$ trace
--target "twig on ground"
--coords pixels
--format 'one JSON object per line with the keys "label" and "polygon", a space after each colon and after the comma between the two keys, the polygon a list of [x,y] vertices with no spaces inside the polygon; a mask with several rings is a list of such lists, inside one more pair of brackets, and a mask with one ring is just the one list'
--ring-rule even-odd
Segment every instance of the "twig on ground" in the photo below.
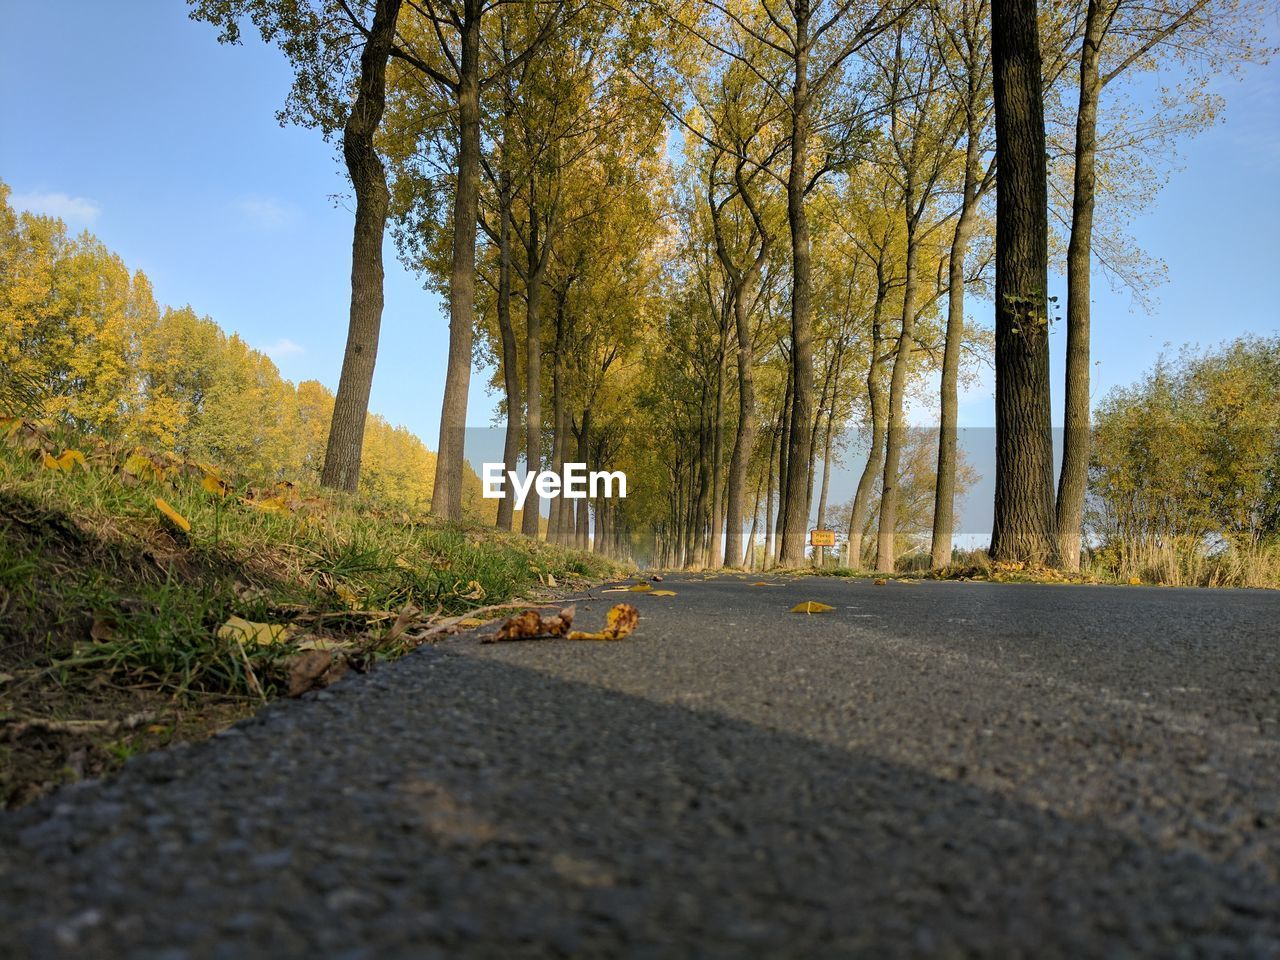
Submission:
{"label": "twig on ground", "polygon": [[30,718],[11,723],[6,732],[11,740],[30,732],[64,733],[68,734],[101,733],[113,733],[123,730],[131,730],[155,720],[157,715],[153,713],[136,713],[117,720],[57,720],[46,718]]}

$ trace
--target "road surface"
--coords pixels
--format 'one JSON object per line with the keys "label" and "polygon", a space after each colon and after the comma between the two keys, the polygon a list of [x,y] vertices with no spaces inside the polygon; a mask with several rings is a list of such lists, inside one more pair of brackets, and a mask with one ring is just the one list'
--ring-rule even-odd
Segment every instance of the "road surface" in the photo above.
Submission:
{"label": "road surface", "polygon": [[[638,632],[622,643],[540,642],[482,645],[464,636],[297,701],[280,702],[208,743],[138,757],[108,781],[78,785],[0,819],[0,951],[16,956],[145,957],[503,957],[1280,956],[1280,593],[841,579],[670,576],[674,598],[600,592],[577,608],[583,626],[598,625],[611,602],[631,600],[643,615]],[[826,602],[836,610],[811,617],[787,612],[802,600]]]}

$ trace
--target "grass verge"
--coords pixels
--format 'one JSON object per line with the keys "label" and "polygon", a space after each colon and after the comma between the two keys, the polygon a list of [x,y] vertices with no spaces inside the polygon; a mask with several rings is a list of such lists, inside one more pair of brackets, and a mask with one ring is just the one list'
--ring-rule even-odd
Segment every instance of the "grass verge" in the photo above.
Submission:
{"label": "grass verge", "polygon": [[456,627],[469,612],[615,575],[620,568],[604,559],[494,530],[442,524],[387,504],[279,483],[261,482],[166,454],[120,446],[20,419],[0,419],[0,808],[22,803],[65,781],[104,773],[134,753],[205,735],[251,712],[266,699],[327,683],[347,669],[366,669]]}

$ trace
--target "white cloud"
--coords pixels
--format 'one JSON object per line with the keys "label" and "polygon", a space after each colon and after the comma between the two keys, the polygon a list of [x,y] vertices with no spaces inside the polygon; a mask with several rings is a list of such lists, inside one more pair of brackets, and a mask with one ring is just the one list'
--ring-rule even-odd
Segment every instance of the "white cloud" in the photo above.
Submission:
{"label": "white cloud", "polygon": [[260,348],[262,352],[266,354],[274,360],[278,361],[281,357],[301,354],[305,351],[303,346],[288,338],[282,337],[273,343]]}
{"label": "white cloud", "polygon": [[11,195],[11,205],[16,209],[57,217],[75,226],[86,226],[92,224],[101,213],[101,207],[95,201],[81,197],[73,197],[63,192],[28,192]]}
{"label": "white cloud", "polygon": [[290,225],[295,218],[293,209],[281,201],[271,197],[259,196],[245,196],[238,201],[237,206],[246,223],[250,226],[262,230],[278,230]]}

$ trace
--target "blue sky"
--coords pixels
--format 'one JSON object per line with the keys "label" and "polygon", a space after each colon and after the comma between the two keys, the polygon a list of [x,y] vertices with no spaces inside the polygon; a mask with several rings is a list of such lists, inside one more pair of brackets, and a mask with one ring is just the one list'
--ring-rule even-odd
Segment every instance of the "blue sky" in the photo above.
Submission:
{"label": "blue sky", "polygon": [[[345,337],[352,214],[329,198],[347,189],[334,149],[312,131],[280,127],[274,118],[289,89],[290,73],[281,55],[249,35],[242,47],[219,46],[213,27],[189,21],[182,0],[62,0],[52,3],[0,0],[0,113],[5,119],[0,148],[0,177],[11,186],[19,205],[63,216],[73,228],[89,228],[133,266],[149,274],[161,303],[190,305],[271,354],[289,380],[314,378],[335,387]],[[1228,102],[1224,122],[1184,146],[1181,166],[1133,231],[1148,253],[1167,262],[1170,275],[1151,314],[1134,309],[1127,293],[1113,293],[1098,275],[1094,316],[1095,396],[1141,376],[1166,344],[1212,343],[1246,332],[1271,333],[1280,328],[1276,294],[1263,280],[1275,275],[1280,195],[1280,64],[1274,63],[1220,84]],[[386,307],[372,407],[436,446],[448,321],[439,300],[398,264],[388,243]],[[987,426],[993,422],[989,385],[982,384],[962,398],[962,425]],[[473,376],[470,423],[488,426],[493,406],[483,373]],[[1059,407],[1063,333],[1055,331],[1055,408]],[[838,479],[833,500],[846,496]]]}

